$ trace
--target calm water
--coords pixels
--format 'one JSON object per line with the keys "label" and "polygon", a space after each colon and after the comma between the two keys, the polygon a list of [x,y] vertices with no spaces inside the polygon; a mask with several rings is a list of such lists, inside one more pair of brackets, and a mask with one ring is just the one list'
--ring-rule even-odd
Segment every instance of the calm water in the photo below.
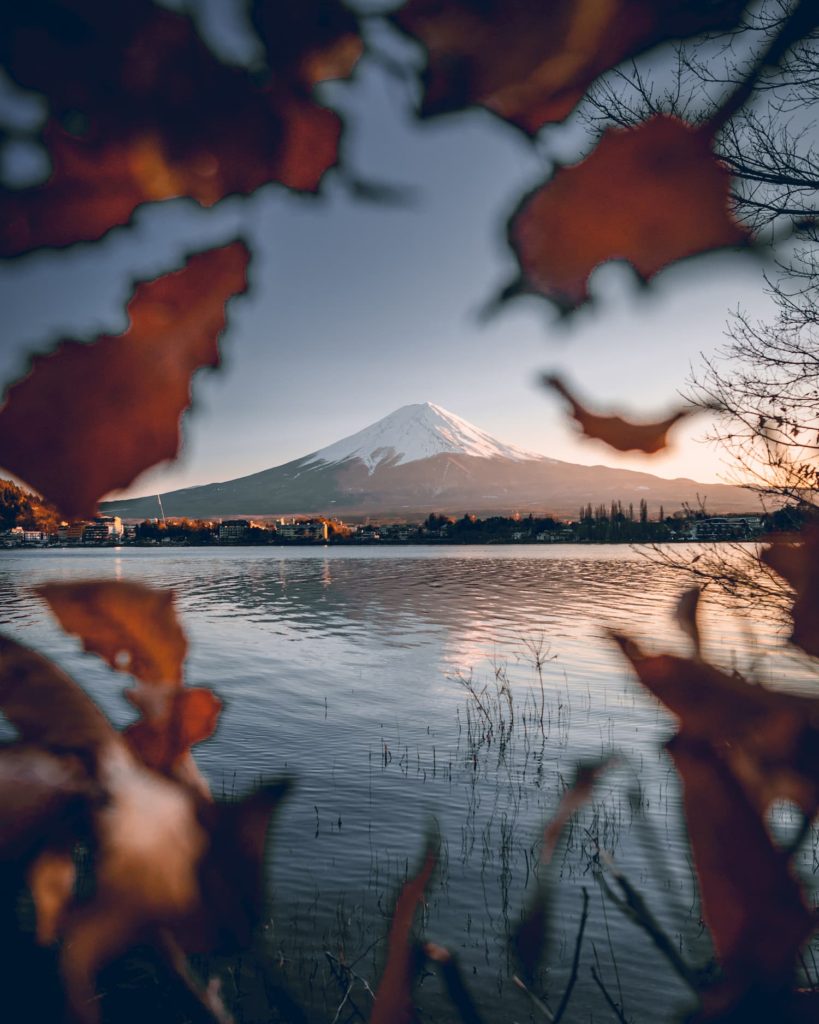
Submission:
{"label": "calm water", "polygon": [[[630,876],[691,962],[707,957],[673,774],[659,745],[672,729],[669,718],[634,684],[605,634],[605,626],[626,629],[658,647],[686,651],[669,615],[684,582],[623,546],[348,549],[142,549],[1,553],[0,614],[4,628],[55,659],[81,681],[118,725],[131,718],[117,677],[60,631],[28,588],[40,582],[116,576],[174,588],[191,643],[187,682],[214,687],[226,704],[217,737],[198,748],[198,761],[217,792],[239,790],[261,776],[292,773],[299,784],[276,829],[271,869],[275,908],[269,936],[289,983],[323,1021],[331,1019],[341,998],[323,953],[344,954],[364,977],[376,979],[394,887],[419,857],[424,831],[436,820],[443,839],[442,864],[424,921],[425,935],[457,952],[490,1021],[527,1021],[529,1004],[511,982],[505,938],[534,887],[541,825],[553,811],[576,762],[617,750],[623,756],[573,830],[556,863],[554,938],[543,983],[555,1000],[569,971],[583,885],[589,890],[591,913],[571,1021],[610,1019],[589,972],[593,962],[630,1019],[657,1020],[658,1007],[684,1003],[685,992],[642,934],[604,899],[596,878],[600,850]],[[775,685],[812,686],[806,665],[787,651],[773,621],[746,622],[705,608],[708,656],[728,667],[757,659],[759,673]],[[464,682],[468,679],[487,707],[514,722],[507,745],[486,741],[479,711]],[[423,982],[422,1001],[434,1020],[453,1020],[443,1009],[435,978]],[[542,699],[534,651],[544,655]],[[498,681],[507,680],[512,699],[498,696]]]}

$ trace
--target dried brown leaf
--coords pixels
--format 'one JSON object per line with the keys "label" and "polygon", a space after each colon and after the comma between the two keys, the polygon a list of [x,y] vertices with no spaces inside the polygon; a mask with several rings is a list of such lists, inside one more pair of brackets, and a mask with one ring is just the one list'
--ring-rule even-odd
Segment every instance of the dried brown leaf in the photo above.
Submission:
{"label": "dried brown leaf", "polygon": [[131,748],[144,763],[157,771],[193,782],[202,788],[199,778],[191,775],[191,766],[186,763],[191,747],[211,736],[215,730],[223,704],[211,690],[203,688],[183,688],[176,690],[151,687],[126,692],[129,701],[143,712],[143,718],[125,729],[124,735]]}
{"label": "dried brown leaf", "polygon": [[619,451],[638,450],[648,454],[653,454],[665,448],[668,444],[667,435],[669,430],[681,419],[690,414],[691,410],[679,410],[663,421],[647,424],[637,424],[623,419],[617,415],[604,416],[593,413],[580,403],[558,376],[546,375],[542,378],[544,383],[568,401],[571,407],[571,415],[581,428],[586,437],[601,440]]}
{"label": "dried brown leaf", "polygon": [[227,952],[247,946],[261,921],[264,908],[266,845],[271,822],[292,789],[292,781],[285,778],[260,785],[238,800],[200,807],[200,817],[208,832],[208,848],[198,867],[199,884],[203,897],[195,912],[175,927],[175,933],[188,952],[214,950]]}
{"label": "dried brown leaf", "polygon": [[117,789],[109,817],[101,813],[98,824],[101,849],[94,900],[77,907],[67,921],[61,961],[70,1004],[77,1019],[87,1024],[97,1021],[96,977],[103,966],[139,941],[154,941],[164,948],[167,934],[187,952],[233,952],[248,944],[263,911],[265,842],[271,816],[290,788],[287,780],[260,787],[234,804],[213,805],[198,803],[191,791],[152,773],[136,771],[124,789]]}
{"label": "dried brown leaf", "polygon": [[413,949],[410,940],[413,919],[422,900],[437,862],[438,852],[437,842],[428,841],[421,866],[417,873],[405,883],[399,895],[393,912],[388,941],[388,958],[377,991],[370,1018],[371,1024],[411,1024],[415,1018],[412,990],[415,977]]}
{"label": "dried brown leaf", "polygon": [[213,735],[222,706],[221,701],[209,690],[183,688],[183,664],[187,649],[187,640],[175,613],[173,593],[135,582],[103,581],[43,584],[34,591],[47,602],[63,627],[81,638],[85,650],[98,654],[114,669],[131,673],[143,684],[126,692],[126,696],[144,717],[126,729],[124,735],[132,749],[148,767],[195,785],[205,796],[208,788],[189,756],[190,747]]}
{"label": "dried brown leaf", "polygon": [[634,127],[608,129],[590,155],[574,166],[559,168],[549,181],[526,198],[509,225],[510,240],[521,266],[524,287],[548,297],[571,310],[588,299],[588,278],[597,266],[612,259],[628,260],[642,280],[647,281],[668,265],[686,257],[722,247],[746,245],[750,235],[730,213],[730,173],[714,156],[708,128],[697,128],[669,115],[656,115]]}
{"label": "dried brown leaf", "polygon": [[67,824],[80,828],[90,805],[100,794],[80,759],[71,755],[56,754],[42,747],[23,743],[0,748],[0,861],[6,864],[17,863],[23,867],[46,846],[53,842]]}
{"label": "dried brown leaf", "polygon": [[128,486],[139,473],[163,460],[176,457],[179,446],[179,419],[190,403],[190,377],[198,367],[219,365],[218,337],[225,324],[225,302],[245,287],[248,252],[243,243],[236,243],[192,256],[181,271],[138,285],[128,306],[130,326],[122,336],[104,336],[89,345],[65,340],[51,354],[35,357],[30,373],[8,390],[0,415],[0,463],[42,493],[69,518],[95,515],[99,499],[110,491]]}
{"label": "dried brown leaf", "polygon": [[175,612],[173,591],[155,589],[139,582],[106,580],[93,580],[67,583],[47,583],[34,588],[36,594],[46,601],[65,631],[79,636],[86,651],[98,654],[114,669],[130,673],[145,683],[182,685],[183,665],[187,650],[187,641]]}
{"label": "dried brown leaf", "polygon": [[736,24],[745,8],[744,0],[727,0],[706,4],[693,4],[680,0],[658,3],[653,0],[555,0],[547,5],[540,0],[409,0],[392,16],[399,26],[423,42],[429,56],[422,110],[429,115],[480,103],[531,134],[547,123],[565,119],[597,76],[624,60],[668,38],[683,37]]}
{"label": "dried brown leaf", "polygon": [[648,655],[630,638],[615,634],[614,638],[630,661],[643,685],[678,718],[680,735],[686,741],[710,744],[726,761],[745,788],[749,800],[762,812],[777,798],[793,799],[810,818],[819,808],[819,701],[807,697],[770,690],[761,685],[750,683],[738,675],[729,675],[707,663],[666,654]]}
{"label": "dried brown leaf", "polygon": [[[3,853],[31,858],[48,851],[31,874],[44,939],[62,930],[61,965],[73,1014],[81,1022],[97,1020],[96,975],[103,965],[136,942],[151,941],[165,928],[188,949],[206,950],[246,943],[262,912],[265,838],[270,817],[290,786],[286,781],[260,787],[235,805],[216,805],[202,798],[196,789],[144,767],[78,686],[48,660],[8,638],[0,637],[0,707],[29,743],[17,744],[0,753],[0,818],[3,825]],[[65,906],[70,894],[66,862],[60,856],[80,827],[65,811],[66,802],[79,798],[96,853],[94,894],[88,901]]]}
{"label": "dried brown leaf", "polygon": [[52,115],[43,134],[53,166],[50,178],[39,187],[0,191],[0,255],[14,255],[43,245],[58,246],[98,238],[113,226],[126,224],[138,204],[187,194],[208,207],[230,193],[248,193],[273,180],[295,189],[315,191],[325,171],[336,162],[341,125],[338,115],[316,103],[311,94],[313,84],[325,77],[349,73],[362,49],[354,17],[339,4],[324,0],[274,5],[278,32],[275,46],[267,49],[276,63],[265,75],[218,61],[199,37],[190,18],[143,0],[132,0],[126,5],[87,0],[32,1],[23,5],[6,5],[0,16],[0,60],[18,84],[46,95]]}
{"label": "dried brown leaf", "polygon": [[32,861],[27,872],[27,880],[36,911],[36,935],[39,945],[50,945],[56,942],[62,930],[66,912],[74,893],[77,875],[73,854],[73,843],[64,843],[47,847]]}
{"label": "dried brown leaf", "polygon": [[77,684],[49,660],[7,636],[0,634],[0,708],[24,741],[63,753],[76,753],[94,763],[105,749],[122,741],[105,717]]}
{"label": "dried brown leaf", "polygon": [[810,523],[799,535],[776,536],[761,555],[762,561],[780,575],[793,588],[795,595],[791,613],[793,623],[792,642],[814,657],[819,657],[819,526]]}
{"label": "dried brown leaf", "polygon": [[280,75],[285,73],[289,79],[308,84],[350,76],[363,50],[358,21],[351,9],[338,0],[304,0],[297,4],[274,2],[270,0],[251,0],[250,17],[256,31],[264,45],[267,65]]}
{"label": "dried brown leaf", "polygon": [[772,987],[789,981],[799,949],[814,929],[815,921],[790,870],[787,853],[774,845],[758,812],[724,761],[706,744],[678,736],[667,745],[683,782],[685,815],[701,892],[704,915],[726,974],[744,985],[762,984]]}

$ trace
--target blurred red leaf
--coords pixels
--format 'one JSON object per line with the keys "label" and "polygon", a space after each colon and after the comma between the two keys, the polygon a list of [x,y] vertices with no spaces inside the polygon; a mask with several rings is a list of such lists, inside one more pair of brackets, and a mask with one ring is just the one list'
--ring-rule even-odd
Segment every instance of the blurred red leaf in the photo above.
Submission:
{"label": "blurred red leaf", "polygon": [[175,613],[173,591],[155,589],[142,583],[127,581],[97,580],[71,583],[47,583],[34,588],[35,592],[48,603],[64,630],[80,637],[85,650],[100,655],[113,669],[131,673],[143,682],[181,685],[187,641]]}
{"label": "blurred red leaf", "polygon": [[637,424],[623,419],[617,415],[603,416],[591,412],[578,401],[559,377],[552,375],[544,375],[543,383],[554,390],[568,401],[572,410],[571,415],[581,428],[586,437],[601,440],[619,451],[639,450],[648,454],[656,453],[668,445],[667,435],[669,430],[681,419],[690,414],[690,410],[680,410],[662,422],[646,424]]}
{"label": "blurred red leaf", "polygon": [[[154,687],[144,687],[138,690],[126,691],[126,698],[143,713],[143,719],[127,727],[123,734],[131,747],[145,764],[165,774],[178,774],[176,770],[187,756],[192,746],[210,737],[215,730],[223,704],[211,690],[202,688],[184,688],[176,690]],[[186,765],[183,775],[193,783],[192,765]],[[197,774],[194,782],[201,787],[202,783]]]}
{"label": "blurred red leaf", "polygon": [[697,129],[672,116],[656,115],[635,127],[607,129],[592,153],[577,165],[558,169],[551,180],[528,197],[510,222],[510,240],[521,265],[524,285],[571,309],[588,300],[588,277],[599,264],[612,259],[626,259],[646,282],[669,263],[715,248],[746,244],[750,235],[730,214],[730,173],[713,155],[709,129]]}
{"label": "blurred red leaf", "polygon": [[667,745],[683,782],[685,814],[702,896],[704,915],[724,969],[724,980],[707,993],[708,1011],[703,1019],[719,1019],[726,1008],[733,1012],[750,990],[779,991],[790,983],[798,950],[816,925],[790,867],[791,851],[774,844],[765,815],[773,798],[795,799],[810,820],[819,804],[819,701],[763,688],[700,661],[665,655],[646,655],[632,639],[615,636],[643,684],[679,717],[680,731]]}
{"label": "blurred red leaf", "polygon": [[126,698],[144,717],[126,729],[124,735],[131,748],[148,767],[193,784],[206,794],[208,788],[188,756],[191,746],[212,736],[223,704],[210,690],[183,688],[183,664],[187,649],[187,640],[176,616],[173,593],[135,582],[103,581],[43,584],[34,591],[47,602],[65,630],[80,636],[85,650],[100,655],[113,669],[131,673],[144,684],[126,692]]}
{"label": "blurred red leaf", "polygon": [[749,985],[776,986],[788,982],[800,947],[812,932],[816,922],[806,905],[797,882],[790,872],[787,853],[774,845],[760,817],[731,771],[709,746],[680,736],[667,745],[683,783],[685,815],[700,887],[704,915],[726,974],[743,988]]}
{"label": "blurred red leaf", "polygon": [[65,914],[74,893],[77,876],[74,854],[74,837],[69,833],[63,841],[46,847],[32,862],[27,873],[27,880],[36,912],[36,935],[38,943],[43,946],[50,945],[57,941],[64,925]]}
{"label": "blurred red leaf", "polygon": [[262,918],[265,886],[265,854],[270,823],[291,790],[291,780],[284,778],[258,786],[238,800],[200,806],[199,815],[209,833],[208,847],[197,869],[202,898],[194,912],[176,926],[175,934],[187,952],[216,950],[228,951],[247,946]]}
{"label": "blurred red leaf", "polygon": [[279,75],[285,74],[288,79],[308,84],[330,79],[346,77],[351,74],[362,52],[362,45],[358,21],[351,9],[338,0],[302,0],[297,5],[285,0],[251,0],[249,14],[254,27],[264,46],[267,66]]}
{"label": "blurred red leaf", "polygon": [[85,1024],[97,1021],[96,977],[103,966],[138,942],[151,941],[161,953],[176,942],[187,952],[230,952],[247,945],[263,914],[265,842],[271,817],[290,788],[287,780],[261,786],[235,803],[216,805],[199,802],[191,790],[137,767],[115,781],[110,812],[102,811],[97,817],[99,852],[94,899],[76,906],[67,918],[61,960],[69,1002],[76,1018]]}
{"label": "blurred red leaf", "polygon": [[409,939],[415,914],[422,900],[437,862],[437,845],[429,840],[419,872],[405,883],[398,897],[393,913],[388,942],[388,958],[376,993],[370,1020],[371,1024],[411,1024],[415,1019],[412,991],[415,974],[413,963],[413,949]]}
{"label": "blurred red leaf", "polygon": [[564,120],[597,76],[622,61],[668,38],[682,37],[736,25],[746,5],[742,0],[726,0],[705,4],[692,4],[683,0],[618,0],[612,3],[581,3],[563,0],[545,4],[540,0],[410,0],[393,15],[396,24],[422,41],[428,52],[423,112],[435,114],[479,103],[532,134],[545,123]]}
{"label": "blurred red leaf", "polygon": [[678,717],[681,737],[690,742],[708,743],[726,761],[745,787],[748,798],[761,812],[776,798],[793,799],[810,818],[819,808],[819,700],[771,690],[761,685],[750,683],[738,675],[729,675],[706,663],[666,654],[647,655],[635,641],[620,635],[614,636],[645,687]]}
{"label": "blurred red leaf", "polygon": [[180,416],[190,403],[190,377],[198,367],[219,365],[218,337],[225,324],[225,302],[244,288],[249,253],[241,241],[191,257],[183,269],[137,286],[128,307],[130,326],[122,336],[104,336],[89,344],[62,341],[52,353],[35,357],[29,374],[9,389],[0,412],[0,463],[55,504],[68,519],[95,514],[98,500],[109,491],[128,486],[140,472],[178,453]]}
{"label": "blurred red leaf", "polygon": [[104,749],[119,742],[118,735],[104,716],[76,683],[49,660],[0,633],[0,709],[24,741],[61,753],[78,753],[94,764]]}
{"label": "blurred red leaf", "polygon": [[35,745],[17,743],[0,749],[0,861],[8,864],[16,862],[23,864],[51,840],[65,822],[78,819],[87,801],[97,796],[98,792],[79,758],[69,755],[60,755]]}
{"label": "blurred red leaf", "polygon": [[[163,948],[162,937],[166,931],[187,949],[204,951],[245,944],[260,919],[263,903],[265,839],[270,818],[290,788],[287,780],[261,786],[234,804],[218,805],[203,799],[195,789],[143,767],[87,695],[52,662],[8,638],[0,635],[0,708],[25,740],[0,752],[0,816],[2,853],[18,857],[23,868],[29,860],[41,936],[49,941],[58,929],[62,931],[61,967],[73,1014],[78,1021],[95,1022],[99,1013],[94,984],[100,967],[137,942],[150,941]],[[95,854],[94,894],[79,903],[72,900],[73,875],[66,852],[84,828],[92,831]],[[79,801],[78,815],[64,814],[70,801]]]}
{"label": "blurred red leaf", "polygon": [[276,46],[267,50],[278,62],[265,74],[227,65],[216,58],[199,37],[190,18],[141,0],[115,5],[100,0],[32,1],[24,5],[9,5],[0,16],[0,60],[16,82],[47,96],[52,115],[43,134],[52,162],[52,174],[46,183],[26,190],[0,190],[0,255],[15,255],[35,247],[97,239],[111,227],[127,223],[137,204],[187,194],[208,207],[230,193],[248,193],[273,180],[296,189],[315,191],[325,171],[336,162],[341,126],[337,115],[313,101],[311,87],[322,78],[349,73],[361,50],[354,17],[339,4],[325,0],[275,5]]}
{"label": "blurred red leaf", "polygon": [[799,535],[776,536],[771,543],[761,554],[762,561],[780,575],[796,591],[792,609],[793,631],[791,637],[792,642],[814,657],[819,657],[819,526],[809,523]]}

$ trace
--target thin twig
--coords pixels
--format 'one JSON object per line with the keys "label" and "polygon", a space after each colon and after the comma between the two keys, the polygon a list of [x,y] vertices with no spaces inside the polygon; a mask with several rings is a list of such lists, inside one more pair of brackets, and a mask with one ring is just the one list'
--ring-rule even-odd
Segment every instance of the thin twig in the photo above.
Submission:
{"label": "thin twig", "polygon": [[347,988],[332,1020],[331,1024],[336,1024],[340,1016],[341,1012],[351,993],[355,983],[355,979],[352,977]]}
{"label": "thin twig", "polygon": [[745,104],[751,96],[759,78],[765,69],[776,65],[793,44],[813,31],[819,22],[819,11],[814,0],[800,0],[787,18],[782,28],[758,59],[740,84],[726,99],[703,127],[711,136],[717,133]]}
{"label": "thin twig", "polygon": [[621,1009],[608,991],[593,964],[591,970],[592,977],[600,989],[607,1003],[614,1013],[621,1024],[629,1024]]}
{"label": "thin twig", "polygon": [[545,1003],[541,1000],[530,990],[519,976],[513,975],[513,981],[528,997],[534,1006],[548,1020],[554,1024],[554,1016]]}
{"label": "thin twig", "polygon": [[[352,966],[344,963],[328,951],[325,951],[325,957],[339,965],[340,968],[348,973],[356,980],[360,982],[367,993],[374,999],[375,995],[367,979],[360,975],[352,969]],[[370,949],[378,942],[382,940],[383,936],[370,945]],[[353,961],[353,964],[358,963],[364,954]]]}
{"label": "thin twig", "polygon": [[631,884],[628,879],[617,870],[609,858],[602,859],[607,864],[623,894],[624,898],[620,898],[610,887],[602,874],[598,876],[599,883],[606,894],[621,912],[646,932],[656,947],[665,957],[682,980],[696,993],[699,989],[698,980],[694,971],[681,957],[671,940],[649,910],[644,900]]}
{"label": "thin twig", "polygon": [[482,1020],[470,993],[464,981],[457,959],[446,949],[431,943],[426,943],[423,948],[428,959],[439,966],[441,974],[451,1001],[458,1011],[463,1024],[482,1024]]}
{"label": "thin twig", "polygon": [[347,1002],[353,1011],[362,1021],[366,1021],[366,1016],[351,995],[355,979],[352,972],[337,958],[325,950],[325,955],[342,994],[342,1001],[338,1009],[338,1013]]}
{"label": "thin twig", "polygon": [[554,1024],[558,1024],[567,1009],[578,975],[581,948],[588,915],[589,899],[588,892],[585,885],[582,889],[583,906],[574,951],[571,972],[564,992],[553,1018]]}

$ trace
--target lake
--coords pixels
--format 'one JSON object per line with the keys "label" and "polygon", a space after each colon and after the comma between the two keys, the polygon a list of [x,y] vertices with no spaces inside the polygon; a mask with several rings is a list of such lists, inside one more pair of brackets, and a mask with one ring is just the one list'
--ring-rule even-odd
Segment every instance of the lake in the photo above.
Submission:
{"label": "lake", "polygon": [[[646,937],[605,897],[597,876],[608,857],[637,886],[686,959],[701,964],[709,954],[679,808],[678,786],[661,744],[674,728],[670,718],[638,687],[605,633],[607,626],[627,630],[654,647],[686,653],[686,644],[671,620],[674,604],[686,581],[627,546],[549,546],[305,548],[139,548],[2,552],[0,558],[1,627],[54,659],[80,681],[119,726],[134,714],[121,696],[123,680],[65,636],[28,588],[44,581],[116,577],[173,588],[191,644],[186,677],[191,685],[211,686],[226,703],[217,735],[197,749],[197,760],[217,794],[238,792],[263,776],[294,775],[297,786],[274,831],[270,869],[274,911],[267,933],[281,976],[317,1021],[331,1021],[343,997],[325,952],[343,957],[373,985],[383,959],[389,909],[398,884],[417,864],[432,821],[441,832],[442,858],[422,921],[424,935],[455,953],[490,1022],[528,1021],[531,1005],[511,980],[516,968],[505,941],[544,871],[538,864],[540,836],[578,762],[620,753],[553,860],[553,934],[540,983],[554,1005],[570,972],[584,886],[590,910],[570,1022],[613,1019],[590,972],[592,964],[629,1020],[649,1022],[686,1003],[686,990]],[[729,668],[756,661],[758,674],[773,685],[813,686],[807,663],[788,650],[776,619],[761,614],[749,622],[705,601],[704,634],[707,657]],[[434,976],[421,983],[419,1000],[431,1021],[453,1021]],[[370,998],[359,984],[353,998],[363,1009]],[[806,850],[803,869],[810,876],[813,861]]]}

